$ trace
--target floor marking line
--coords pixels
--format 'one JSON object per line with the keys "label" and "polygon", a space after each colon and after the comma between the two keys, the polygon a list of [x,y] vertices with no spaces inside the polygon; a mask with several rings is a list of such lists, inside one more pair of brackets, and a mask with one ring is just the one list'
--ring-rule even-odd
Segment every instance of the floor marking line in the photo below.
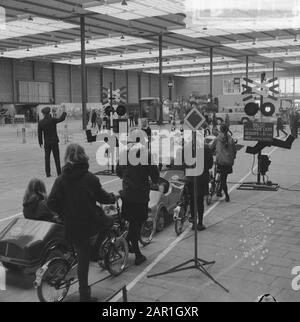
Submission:
{"label": "floor marking line", "polygon": [[[161,254],[157,256],[155,260],[149,265],[131,282],[127,285],[127,290],[128,292],[140,281],[160,262],[163,258],[167,256],[170,251],[180,242],[185,238],[188,233],[190,233],[191,229],[187,229],[185,232],[172,242],[168,248],[164,250]],[[240,183],[235,185],[229,190],[229,194],[231,193],[242,183],[252,174],[252,171],[248,171],[250,172],[242,178],[239,182]],[[220,205],[221,201],[219,201],[216,203],[205,212],[204,217],[204,218],[208,216],[216,207]],[[122,295],[118,295],[112,299],[111,302],[118,302],[122,297]],[[272,155],[277,149],[278,148],[274,148],[268,155]],[[256,167],[254,169],[258,167],[256,165]]]}
{"label": "floor marking line", "polygon": [[8,217],[4,218],[0,220],[0,223],[8,220],[11,219],[18,217],[23,215],[23,213],[21,213]]}

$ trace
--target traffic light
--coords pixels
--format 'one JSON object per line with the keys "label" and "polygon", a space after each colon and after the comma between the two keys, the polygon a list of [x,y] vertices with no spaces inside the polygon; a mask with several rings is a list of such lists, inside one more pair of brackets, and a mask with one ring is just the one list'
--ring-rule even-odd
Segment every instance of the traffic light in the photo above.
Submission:
{"label": "traffic light", "polygon": [[270,162],[269,156],[265,155],[262,155],[258,157],[259,163],[259,169],[262,176],[267,175],[265,174],[269,171],[269,167],[271,164],[271,160]]}
{"label": "traffic light", "polygon": [[104,111],[107,116],[110,117],[111,112],[114,112],[114,109],[109,106],[105,108],[105,111]]}
{"label": "traffic light", "polygon": [[261,110],[262,115],[266,117],[272,117],[276,110],[274,104],[270,102],[267,102],[262,105]]}
{"label": "traffic light", "polygon": [[117,107],[116,111],[117,115],[121,117],[125,115],[127,111],[126,107],[121,105]]}
{"label": "traffic light", "polygon": [[258,112],[260,110],[263,116],[268,117],[269,117],[273,116],[276,110],[274,104],[270,102],[267,102],[262,105],[261,108],[260,108],[258,104],[253,102],[249,102],[251,103],[246,104],[245,109],[245,113],[249,116],[255,116]]}
{"label": "traffic light", "polygon": [[254,102],[249,102],[251,103],[246,104],[245,109],[245,113],[249,116],[255,116],[259,110],[259,106],[258,104]]}

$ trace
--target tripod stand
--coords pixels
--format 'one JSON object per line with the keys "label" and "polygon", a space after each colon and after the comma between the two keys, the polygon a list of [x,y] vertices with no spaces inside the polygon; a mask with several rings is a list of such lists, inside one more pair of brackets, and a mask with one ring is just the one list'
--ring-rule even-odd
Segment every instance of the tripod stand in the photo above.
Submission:
{"label": "tripod stand", "polygon": [[[209,262],[198,257],[198,243],[197,220],[197,213],[198,209],[197,204],[197,180],[195,176],[194,181],[194,197],[194,217],[195,239],[195,249],[194,258],[187,261],[164,272],[156,274],[150,275],[147,277],[150,278],[165,275],[182,271],[190,270],[191,269],[195,269],[201,272],[214,282],[214,283],[222,288],[225,292],[229,293],[229,290],[227,289],[217,281],[214,278],[207,270],[205,267],[216,263],[213,261]],[[189,266],[186,266],[190,264],[193,264]]]}

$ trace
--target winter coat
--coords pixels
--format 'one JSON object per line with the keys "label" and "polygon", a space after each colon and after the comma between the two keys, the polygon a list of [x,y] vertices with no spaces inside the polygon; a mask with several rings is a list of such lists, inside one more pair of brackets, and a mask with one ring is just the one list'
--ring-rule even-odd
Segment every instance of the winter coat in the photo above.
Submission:
{"label": "winter coat", "polygon": [[[41,146],[44,142],[44,146],[48,146],[55,145],[59,143],[59,140],[57,132],[57,124],[62,122],[65,121],[67,114],[63,113],[61,117],[57,119],[50,116],[46,116],[44,119],[39,122],[38,127],[38,137],[39,143]],[[44,139],[43,141],[43,137],[44,135]]]}
{"label": "winter coat", "polygon": [[47,203],[47,201],[41,196],[35,195],[30,198],[30,200],[24,203],[23,204],[23,214],[26,219],[44,221],[53,221],[53,218],[55,214],[48,208]]}
{"label": "winter coat", "polygon": [[216,151],[216,161],[218,165],[223,166],[233,166],[236,157],[237,149],[236,151],[236,146],[233,139],[230,135],[227,134],[228,141],[227,141],[224,133],[220,133],[216,139],[211,143],[211,149]]}
{"label": "winter coat", "polygon": [[[205,145],[204,152],[204,170],[202,174],[201,175],[197,177],[197,181],[198,185],[205,184],[203,185],[208,184],[209,178],[209,171],[213,166],[213,162],[214,162],[212,153],[210,149],[207,145]],[[194,177],[188,177],[187,175],[186,180],[193,183]]]}
{"label": "winter coat", "polygon": [[[131,203],[143,204],[149,202],[150,188],[149,177],[154,184],[158,184],[159,178],[159,171],[157,166],[153,165],[141,165],[131,166],[128,161],[128,165],[124,166],[122,165],[118,165],[116,170],[117,174],[123,181],[122,185],[123,187],[122,193],[122,197],[126,202]],[[141,145],[136,144],[128,148],[130,149],[122,152],[128,155],[129,151],[136,151],[137,154]]]}
{"label": "winter coat", "polygon": [[64,218],[65,230],[65,236],[68,241],[73,242],[79,242],[96,235],[101,227],[99,227],[99,219],[97,215],[97,202],[103,204],[113,204],[115,201],[115,196],[106,192],[102,187],[98,178],[88,171],[89,165],[84,163],[82,164],[67,164],[63,169],[63,174],[57,178],[48,199],[48,206]]}
{"label": "winter coat", "polygon": [[92,112],[91,121],[93,123],[95,123],[97,118],[97,114],[94,112],[93,114]]}

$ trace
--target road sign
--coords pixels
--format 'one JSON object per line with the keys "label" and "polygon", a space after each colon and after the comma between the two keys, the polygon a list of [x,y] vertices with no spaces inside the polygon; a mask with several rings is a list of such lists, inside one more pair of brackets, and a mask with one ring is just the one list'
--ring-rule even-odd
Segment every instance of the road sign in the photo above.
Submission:
{"label": "road sign", "polygon": [[117,106],[120,104],[118,103],[125,104],[126,104],[127,100],[127,87],[124,86],[111,92],[110,89],[106,88],[107,87],[102,87],[102,102],[105,107],[110,106],[111,100],[111,98],[116,105]]}
{"label": "road sign", "polygon": [[253,122],[255,123],[246,123],[244,126],[244,141],[253,141],[268,142],[272,142],[274,137],[274,124],[272,123],[259,123]]}
{"label": "road sign", "polygon": [[206,121],[205,118],[197,108],[193,108],[186,117],[185,120],[185,124],[192,130],[199,130],[205,121]]}
{"label": "road sign", "polygon": [[278,78],[274,78],[269,80],[262,83],[259,83],[247,78],[242,79],[244,80],[245,84],[242,85],[243,89],[242,95],[246,96],[243,100],[244,102],[255,99],[253,95],[257,94],[263,96],[264,98],[268,98],[273,100],[276,101],[278,100],[279,92],[279,85]]}

